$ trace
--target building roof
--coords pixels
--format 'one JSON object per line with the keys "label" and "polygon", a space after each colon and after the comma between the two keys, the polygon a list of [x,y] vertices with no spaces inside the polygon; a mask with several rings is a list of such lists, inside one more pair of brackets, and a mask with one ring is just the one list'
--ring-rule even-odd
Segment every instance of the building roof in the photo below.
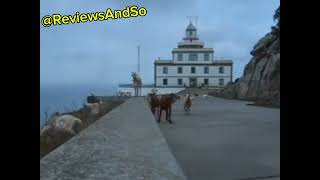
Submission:
{"label": "building roof", "polygon": [[212,52],[214,51],[213,48],[173,48],[172,52]]}
{"label": "building roof", "polygon": [[213,63],[214,63],[225,64],[223,63],[228,64],[233,63],[233,61],[231,60],[214,60]]}
{"label": "building roof", "polygon": [[214,60],[210,62],[206,63],[200,62],[202,63],[197,63],[196,61],[191,63],[192,62],[184,63],[181,62],[177,63],[173,63],[173,61],[171,60],[157,60],[153,63],[155,64],[166,65],[222,65],[226,64],[224,65],[229,65],[233,64],[233,61],[231,60]]}
{"label": "building roof", "polygon": [[155,60],[155,64],[173,64],[173,61],[171,60]]}

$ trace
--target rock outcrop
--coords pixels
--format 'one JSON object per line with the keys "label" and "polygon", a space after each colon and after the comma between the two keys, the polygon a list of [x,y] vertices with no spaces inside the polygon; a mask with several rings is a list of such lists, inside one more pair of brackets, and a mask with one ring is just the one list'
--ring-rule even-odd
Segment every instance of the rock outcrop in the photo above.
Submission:
{"label": "rock outcrop", "polygon": [[56,115],[58,116],[53,116],[51,120],[50,119],[50,124],[46,126],[40,130],[40,158],[48,152],[55,148],[63,142],[67,141],[69,139],[79,132],[82,128],[82,121],[79,119],[71,115]]}
{"label": "rock outcrop", "polygon": [[91,114],[95,115],[99,114],[100,110],[100,104],[102,105],[102,103],[88,103],[85,105],[85,108],[88,108]]}
{"label": "rock outcrop", "polygon": [[211,93],[214,95],[226,98],[249,100],[250,101],[255,101],[257,105],[274,106],[280,107],[280,27],[272,27],[272,31],[264,36],[264,37],[257,42],[253,49],[250,53],[253,56],[249,62],[245,67],[244,71],[243,76],[233,82],[231,82],[224,88],[219,91]]}
{"label": "rock outcrop", "polygon": [[50,121],[51,123],[40,130],[40,136],[42,136],[45,134],[50,134],[57,131],[64,133],[62,134],[67,134],[71,136],[72,136],[78,133],[81,129],[82,125],[82,121],[79,119],[71,115],[61,115],[56,116],[53,116],[51,120]]}

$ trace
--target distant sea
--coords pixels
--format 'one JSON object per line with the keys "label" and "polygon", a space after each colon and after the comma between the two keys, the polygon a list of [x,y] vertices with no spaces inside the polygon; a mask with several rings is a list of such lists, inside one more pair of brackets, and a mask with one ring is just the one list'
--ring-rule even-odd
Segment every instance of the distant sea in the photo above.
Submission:
{"label": "distant sea", "polygon": [[80,108],[86,101],[86,97],[92,93],[98,96],[106,96],[115,95],[117,90],[117,85],[88,85],[82,84],[84,85],[40,85],[40,127],[42,127],[45,121],[45,111],[50,115],[56,112],[65,112],[74,110]]}

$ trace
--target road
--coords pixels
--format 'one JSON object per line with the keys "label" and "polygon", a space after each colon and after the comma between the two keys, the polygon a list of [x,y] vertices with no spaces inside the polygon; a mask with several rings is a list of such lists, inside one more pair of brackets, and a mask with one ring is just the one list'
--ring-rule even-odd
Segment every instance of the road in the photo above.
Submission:
{"label": "road", "polygon": [[168,144],[170,149],[176,158],[179,164],[189,180],[238,180],[261,179],[273,180],[280,179],[280,109],[276,109],[245,105],[249,102],[234,100],[229,100],[212,97],[196,97],[193,102],[190,114],[185,114],[183,108],[183,102],[178,102],[173,106],[172,113],[172,120],[175,124],[171,125],[163,119],[159,125],[162,132]]}

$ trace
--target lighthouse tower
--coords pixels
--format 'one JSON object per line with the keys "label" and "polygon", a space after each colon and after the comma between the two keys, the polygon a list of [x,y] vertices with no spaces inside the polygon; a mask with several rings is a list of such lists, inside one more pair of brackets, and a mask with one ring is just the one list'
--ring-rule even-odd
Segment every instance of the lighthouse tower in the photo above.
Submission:
{"label": "lighthouse tower", "polygon": [[199,40],[197,33],[197,30],[195,26],[190,22],[190,23],[187,27],[185,31],[186,34],[184,38],[183,37],[183,42],[179,42],[178,44],[178,48],[202,48],[204,47],[204,43],[200,41]]}
{"label": "lighthouse tower", "polygon": [[172,60],[155,60],[154,67],[155,75],[154,79],[156,87],[214,87],[220,88],[232,80],[232,67],[233,63],[232,60],[214,60],[214,52],[213,48],[205,47],[204,42],[200,41],[198,36],[197,27],[190,21],[185,30],[185,35],[182,39],[182,41],[178,43],[177,47],[172,49]]}

